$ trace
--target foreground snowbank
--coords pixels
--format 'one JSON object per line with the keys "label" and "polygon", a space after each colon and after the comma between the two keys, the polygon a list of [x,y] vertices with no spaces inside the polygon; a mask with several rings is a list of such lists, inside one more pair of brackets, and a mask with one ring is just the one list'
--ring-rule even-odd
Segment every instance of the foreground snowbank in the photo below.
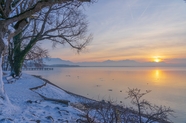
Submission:
{"label": "foreground snowbank", "polygon": [[[77,120],[81,118],[80,115],[84,115],[84,112],[77,109],[70,105],[79,104],[78,103],[83,101],[87,101],[88,99],[79,98],[70,94],[63,90],[45,81],[27,74],[23,74],[23,75],[20,79],[15,82],[11,84],[8,84],[4,76],[4,80],[5,86],[5,90],[11,101],[13,105],[12,108],[9,113],[5,113],[1,112],[0,118],[0,122],[13,122],[18,123],[33,122],[39,122],[44,123],[48,122],[63,123],[69,122],[70,123],[76,122]],[[69,101],[69,105],[67,105],[59,101],[64,100]],[[45,98],[42,97],[44,96]],[[54,100],[49,100],[52,99]]]}

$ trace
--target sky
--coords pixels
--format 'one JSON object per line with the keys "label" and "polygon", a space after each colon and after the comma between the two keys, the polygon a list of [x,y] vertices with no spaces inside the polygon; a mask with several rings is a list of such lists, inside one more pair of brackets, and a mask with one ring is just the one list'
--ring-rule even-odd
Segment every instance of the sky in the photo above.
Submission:
{"label": "sky", "polygon": [[67,45],[59,45],[54,49],[48,46],[50,56],[60,58],[64,60],[69,60],[74,62],[91,61],[119,60],[129,59],[144,62],[150,61],[154,61],[158,59],[161,61],[168,62],[175,61],[181,59],[185,62],[186,56],[186,2],[183,0],[99,0],[95,3],[87,6],[85,4],[83,11],[87,16],[87,19],[89,23],[88,32],[89,33],[93,34],[93,39],[83,52],[78,53]]}

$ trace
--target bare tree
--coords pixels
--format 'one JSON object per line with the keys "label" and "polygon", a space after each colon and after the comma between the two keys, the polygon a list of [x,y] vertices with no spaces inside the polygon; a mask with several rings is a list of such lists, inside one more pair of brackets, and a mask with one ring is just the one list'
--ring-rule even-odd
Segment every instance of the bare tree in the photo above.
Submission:
{"label": "bare tree", "polygon": [[39,67],[43,67],[44,63],[43,62],[43,58],[50,56],[48,55],[48,51],[47,49],[43,49],[39,44],[37,44],[32,47],[32,48],[27,54],[24,60],[23,67],[25,67],[25,68],[29,66]]}
{"label": "bare tree", "polygon": [[[86,104],[89,105],[85,107],[88,107],[84,109],[86,109],[88,113],[85,114],[80,121],[83,121],[87,123],[92,123],[90,122],[97,123],[138,123],[138,114],[135,113],[131,108],[127,108],[123,106],[119,105],[118,105],[112,101],[105,101],[103,100],[99,102],[94,102],[90,104]],[[90,114],[92,115],[89,115]]]}
{"label": "bare tree", "polygon": [[[128,97],[126,97],[131,99],[131,103],[136,106],[137,106],[138,111],[137,109],[137,111],[139,119],[139,123],[145,123],[143,122],[147,123],[160,122],[168,123],[172,122],[170,121],[168,116],[172,115],[173,111],[174,112],[171,108],[163,106],[152,105],[151,103],[144,99],[142,99],[143,96],[150,92],[149,90],[145,90],[147,91],[143,93],[139,92],[142,90],[135,88],[137,89],[130,89],[130,87],[128,91],[127,94],[128,92]],[[144,117],[144,119],[142,122],[142,117]]]}
{"label": "bare tree", "polygon": [[131,107],[125,107],[117,104],[110,100],[111,101],[105,101],[103,100],[99,102],[93,102],[89,104],[84,104],[85,106],[84,111],[88,111],[87,112],[86,114],[82,116],[82,119],[77,120],[82,122],[89,123],[136,123],[171,123],[170,119],[169,121],[169,116],[172,116],[172,114],[174,111],[168,107],[162,106],[152,105],[151,103],[144,99],[142,99],[144,95],[148,94],[151,91],[147,91],[143,93],[140,92],[140,89],[130,89],[130,87],[128,93],[127,91],[128,97],[126,97],[131,99],[131,103],[137,107],[137,111],[135,108]]}
{"label": "bare tree", "polygon": [[[31,18],[34,14],[38,12],[42,9],[46,7],[49,7],[56,4],[65,4],[75,2],[83,3],[84,2],[91,2],[91,0],[0,0],[0,42],[0,65],[2,65],[2,54],[5,49],[5,48],[9,43],[13,37],[21,32],[23,28],[27,25],[27,21],[26,20],[27,18]],[[0,66],[0,105],[5,105],[9,104],[9,100],[5,93],[4,88],[2,77],[2,69]],[[27,6],[25,10],[23,11],[15,12],[24,6]],[[11,26],[13,25],[11,24],[18,25],[18,27],[15,31]],[[7,109],[5,108],[4,108],[5,110]]]}
{"label": "bare tree", "polygon": [[[37,44],[33,46],[31,50],[27,53],[24,60],[23,67],[32,66],[30,65],[37,67],[42,67],[44,64],[42,58],[49,57],[48,50],[41,47],[39,43],[37,43]],[[13,56],[12,50],[10,51],[9,49],[9,52],[7,48],[6,51],[5,49],[2,55],[3,56],[2,63],[2,69],[6,71],[10,70],[11,68],[10,64],[13,64],[14,61],[12,59],[8,59],[13,57],[12,54]]]}
{"label": "bare tree", "polygon": [[[21,62],[22,62],[22,66],[25,68],[29,66],[39,67],[43,67],[43,62],[42,58],[48,57],[49,56],[48,54],[48,50],[41,47],[42,46],[38,43],[37,43],[29,50],[25,56],[20,56],[18,57],[23,58],[23,61],[17,61],[21,59],[17,59],[18,56],[17,55],[22,54],[22,52],[24,50],[20,50],[25,48],[24,44],[21,45],[21,47],[17,47],[15,49],[11,49],[12,43],[11,44],[9,47],[9,51],[7,56],[8,56],[6,63],[6,64],[10,64],[9,70],[11,70],[11,74],[14,78],[15,77],[13,73],[14,73],[14,69],[17,68],[15,65]],[[20,48],[17,52],[20,52],[16,55],[14,53],[14,52],[19,48]],[[21,74],[21,69],[20,72]],[[14,46],[16,46],[15,44]],[[15,59],[17,60],[14,60]]]}
{"label": "bare tree", "polygon": [[[91,35],[87,36],[86,37],[87,27],[87,22],[85,19],[85,17],[80,10],[78,10],[79,3],[67,3],[69,4],[59,5],[55,5],[46,8],[37,13],[37,18],[31,19],[29,24],[27,26],[25,30],[23,27],[23,31],[14,37],[13,43],[12,46],[14,46],[9,48],[12,52],[10,59],[10,61],[13,61],[11,65],[12,71],[12,76],[19,76],[25,56],[32,48],[36,43],[40,41],[44,41],[48,40],[52,41],[54,47],[57,44],[62,44],[64,45],[65,43],[69,44],[72,48],[77,49],[78,52],[84,48],[89,42],[92,38]],[[24,44],[24,46],[21,45]]]}

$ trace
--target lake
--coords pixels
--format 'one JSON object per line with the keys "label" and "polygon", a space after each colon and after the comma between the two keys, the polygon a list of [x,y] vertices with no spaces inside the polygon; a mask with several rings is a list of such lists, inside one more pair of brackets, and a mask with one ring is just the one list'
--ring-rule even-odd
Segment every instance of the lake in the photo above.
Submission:
{"label": "lake", "polygon": [[129,99],[125,99],[127,95],[126,91],[130,88],[138,88],[143,92],[147,90],[153,90],[148,94],[143,97],[148,100],[152,103],[158,105],[164,105],[171,108],[177,113],[173,114],[177,117],[171,118],[174,122],[179,123],[185,123],[186,121],[186,68],[176,68],[174,67],[170,68],[166,67],[162,68],[154,67],[69,67],[65,68],[64,66],[60,68],[55,68],[51,71],[24,71],[24,72],[35,75],[40,75],[45,78],[64,89],[71,92],[94,99],[99,100],[105,99],[106,100],[111,99],[115,101],[120,104],[127,106],[131,106]]}

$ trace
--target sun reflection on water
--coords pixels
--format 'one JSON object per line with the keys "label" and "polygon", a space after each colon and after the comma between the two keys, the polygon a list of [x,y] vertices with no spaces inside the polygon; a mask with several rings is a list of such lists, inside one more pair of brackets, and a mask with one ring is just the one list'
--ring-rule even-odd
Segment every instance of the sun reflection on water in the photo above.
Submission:
{"label": "sun reflection on water", "polygon": [[167,82],[167,80],[166,80],[168,76],[167,76],[166,72],[160,69],[153,69],[151,73],[151,79],[155,85],[161,85],[162,86],[166,84]]}
{"label": "sun reflection on water", "polygon": [[162,70],[158,69],[154,69],[153,71],[152,69],[151,76],[152,81],[153,79],[154,84],[158,85],[162,85],[164,83],[163,80],[163,75],[164,77]]}
{"label": "sun reflection on water", "polygon": [[160,78],[160,70],[155,70],[155,76],[156,80],[159,80]]}

